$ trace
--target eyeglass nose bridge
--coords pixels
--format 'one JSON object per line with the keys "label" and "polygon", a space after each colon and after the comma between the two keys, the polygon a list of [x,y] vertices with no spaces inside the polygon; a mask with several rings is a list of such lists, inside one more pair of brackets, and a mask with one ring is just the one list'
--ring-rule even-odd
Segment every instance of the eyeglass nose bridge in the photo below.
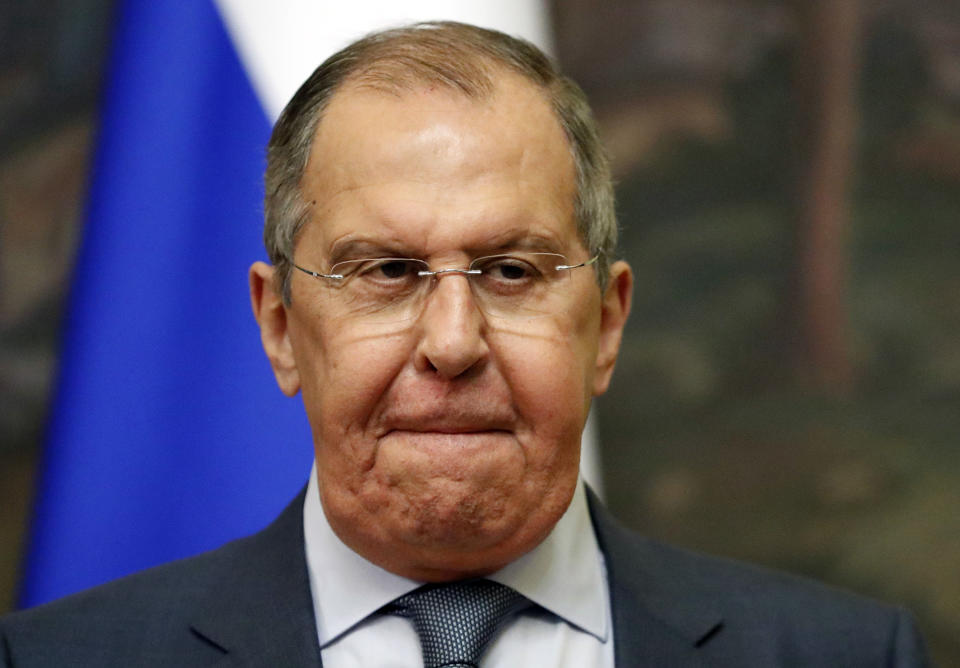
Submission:
{"label": "eyeglass nose bridge", "polygon": [[433,271],[434,270],[424,270],[418,271],[418,276],[424,277],[429,276],[439,278],[443,275],[449,274],[472,275],[478,275],[482,273],[482,270],[478,269],[458,269],[453,268],[449,269],[445,269]]}
{"label": "eyeglass nose bridge", "polygon": [[[431,277],[435,280],[422,282],[426,290],[420,294],[423,301],[420,305],[421,309],[425,307],[426,300],[436,287],[442,277],[448,275],[462,275],[468,279],[473,276],[482,274],[484,272],[480,269],[466,269],[450,268],[448,269],[432,270],[426,269],[417,271],[418,277]],[[474,301],[478,299],[475,283],[469,279],[468,284],[473,295]],[[479,303],[475,301],[474,306],[484,312],[486,312]]]}
{"label": "eyeglass nose bridge", "polygon": [[[431,277],[435,279],[427,284],[431,286],[427,291],[432,293],[434,288],[442,277],[448,275],[462,275],[469,279],[470,276],[479,275],[483,273],[481,269],[468,269],[448,268],[450,269],[433,270],[425,269],[417,272],[418,276],[423,277]],[[474,282],[469,280],[467,280],[475,299],[477,298]]]}

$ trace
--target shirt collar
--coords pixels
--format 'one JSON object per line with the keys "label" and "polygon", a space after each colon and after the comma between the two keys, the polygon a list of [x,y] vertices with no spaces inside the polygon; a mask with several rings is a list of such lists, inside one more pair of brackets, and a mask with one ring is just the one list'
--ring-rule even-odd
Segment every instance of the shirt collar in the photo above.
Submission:
{"label": "shirt collar", "polygon": [[511,587],[529,599],[575,626],[605,642],[608,634],[606,573],[603,559],[590,518],[584,484],[581,479],[577,485],[570,505],[545,540],[532,550],[487,578]]}
{"label": "shirt collar", "polygon": [[[487,578],[511,587],[531,600],[578,628],[605,642],[609,632],[606,574],[603,560],[590,519],[582,480],[577,486],[570,505],[546,539],[535,548]],[[393,574],[359,556],[342,542],[329,525],[320,502],[315,463],[308,484],[303,513],[306,558],[320,646],[324,647],[355,626],[384,605],[424,583]]]}

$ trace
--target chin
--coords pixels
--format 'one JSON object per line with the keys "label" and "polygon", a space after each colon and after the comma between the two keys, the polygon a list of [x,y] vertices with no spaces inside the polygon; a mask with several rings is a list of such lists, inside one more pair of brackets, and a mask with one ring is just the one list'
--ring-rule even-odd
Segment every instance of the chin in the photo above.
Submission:
{"label": "chin", "polygon": [[386,484],[384,479],[370,478],[353,490],[323,486],[321,495],[325,511],[333,529],[345,543],[364,558],[396,574],[422,581],[443,581],[490,574],[533,549],[547,536],[569,505],[577,480],[575,472],[558,480],[516,478],[479,481],[469,477],[465,480],[453,480],[444,477],[420,478],[416,484]]}
{"label": "chin", "polygon": [[394,537],[410,546],[419,556],[411,562],[420,563],[418,579],[430,580],[449,579],[488,575],[533,549],[545,539],[565,511],[572,497],[576,478],[568,492],[554,487],[545,493],[502,497],[486,494],[439,498],[430,503],[416,504],[397,526],[405,527],[401,534]]}
{"label": "chin", "polygon": [[478,494],[444,485],[440,491],[421,494],[413,499],[407,499],[407,507],[395,524],[404,528],[403,533],[414,543],[429,548],[471,550],[497,544],[516,531],[523,520],[522,515],[507,496],[500,496],[491,490]]}

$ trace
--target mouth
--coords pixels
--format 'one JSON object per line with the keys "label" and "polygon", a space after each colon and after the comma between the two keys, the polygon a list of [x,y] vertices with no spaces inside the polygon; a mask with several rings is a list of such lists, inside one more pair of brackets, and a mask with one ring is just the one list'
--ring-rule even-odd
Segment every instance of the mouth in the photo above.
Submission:
{"label": "mouth", "polygon": [[501,432],[513,432],[513,421],[509,418],[491,415],[442,415],[433,414],[427,415],[395,417],[384,422],[382,433],[384,435],[394,432],[455,435],[486,434]]}
{"label": "mouth", "polygon": [[390,429],[387,433],[398,432],[430,434],[464,435],[475,434],[485,434],[501,432],[506,434],[508,430],[498,427],[474,426],[419,426],[414,428],[404,427]]}
{"label": "mouth", "polygon": [[394,410],[380,417],[378,438],[395,439],[425,443],[431,441],[466,444],[484,441],[491,442],[490,439],[515,436],[518,421],[512,411],[495,407],[475,405],[464,405],[461,401],[458,405],[444,404],[422,405],[413,410]]}
{"label": "mouth", "polygon": [[474,447],[482,449],[491,446],[514,434],[510,431],[498,428],[487,428],[471,426],[438,426],[429,428],[419,427],[412,429],[390,429],[383,437],[384,441],[407,444],[409,446],[420,446],[446,448],[467,448]]}

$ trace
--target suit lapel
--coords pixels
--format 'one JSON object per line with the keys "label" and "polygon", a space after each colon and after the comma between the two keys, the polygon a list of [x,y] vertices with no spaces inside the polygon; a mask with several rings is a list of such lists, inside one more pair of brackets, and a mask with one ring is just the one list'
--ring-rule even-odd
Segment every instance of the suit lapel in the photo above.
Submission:
{"label": "suit lapel", "polygon": [[605,556],[610,588],[614,630],[616,668],[633,668],[639,666],[677,666],[692,667],[706,665],[701,648],[722,628],[722,619],[709,597],[701,591],[666,559],[662,558],[650,542],[620,526],[589,491],[590,510],[600,546]]}
{"label": "suit lapel", "polygon": [[223,665],[270,665],[290,667],[321,665],[316,628],[305,559],[302,525],[302,510],[304,495],[303,490],[269,527],[249,538],[240,540],[222,548],[222,557],[212,562],[211,587],[204,594],[190,628],[195,634],[226,652]]}

